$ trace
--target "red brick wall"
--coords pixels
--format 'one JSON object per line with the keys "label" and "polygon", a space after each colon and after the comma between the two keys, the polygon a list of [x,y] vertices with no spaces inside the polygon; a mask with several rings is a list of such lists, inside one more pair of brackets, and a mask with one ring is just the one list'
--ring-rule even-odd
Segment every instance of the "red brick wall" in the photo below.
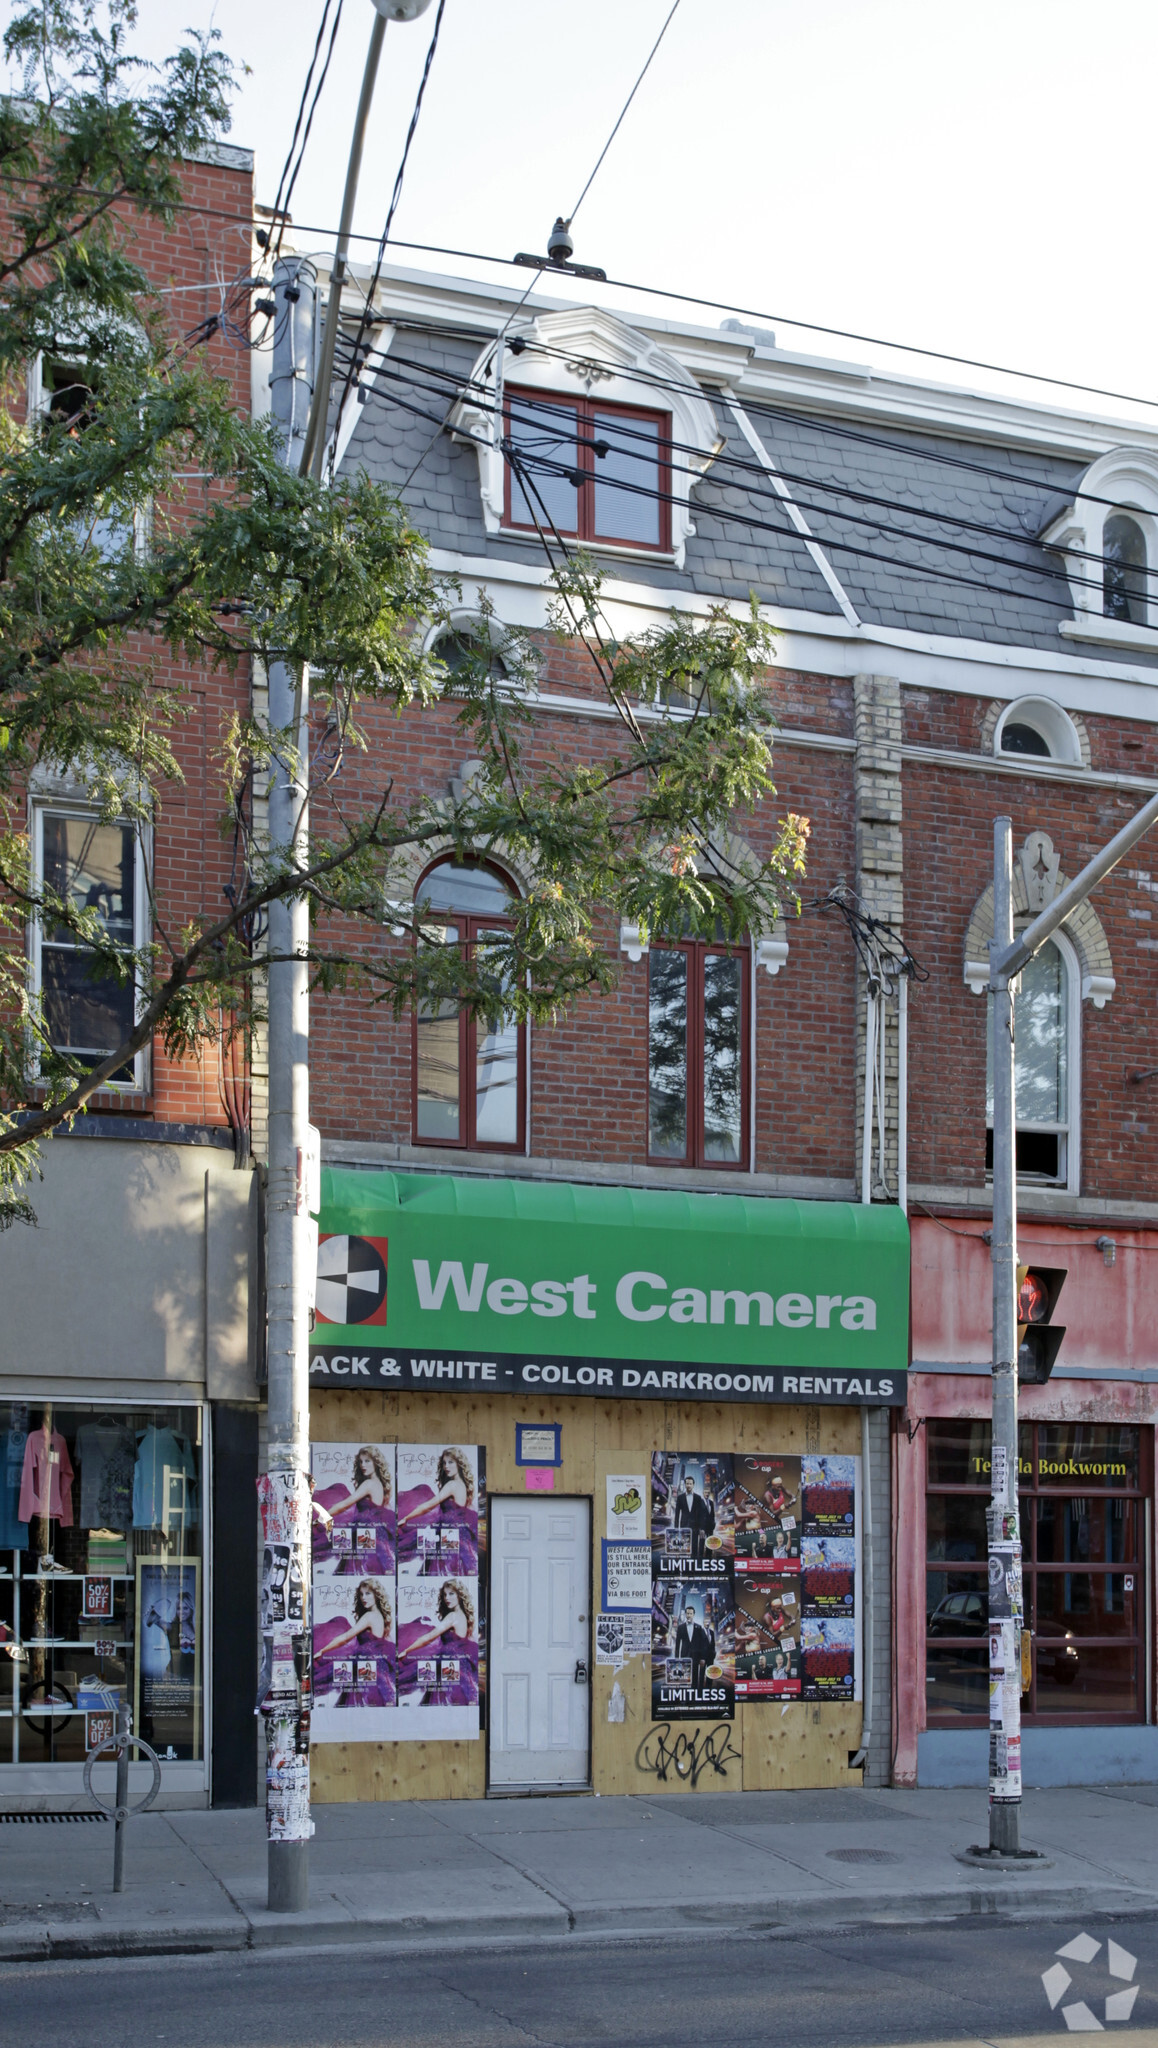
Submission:
{"label": "red brick wall", "polygon": [[[964,937],[970,915],[991,874],[993,816],[1009,811],[1017,845],[1034,826],[1048,830],[1071,876],[1138,806],[1135,793],[908,760],[903,768],[906,934],[930,979],[913,989],[910,1010],[909,1180],[960,1187],[984,1185],[985,1003],[962,982]],[[775,752],[776,796],[740,828],[758,849],[769,844],[776,820],[790,809],[807,813],[813,825],[801,918],[789,917],[790,960],[776,979],[757,974],[756,1168],[763,1172],[849,1178],[856,1173],[855,1044],[858,1020],[852,948],[843,924],[812,909],[836,880],[855,881],[852,754],[782,742]],[[531,1086],[531,1146],[535,1156],[612,1165],[646,1161],[646,966],[619,955],[619,986],[608,998],[583,1000],[559,1024],[534,1032]],[[1109,938],[1119,988],[1104,1011],[1082,1004],[1082,1192],[1123,1200],[1145,1192],[1155,1158],[1146,1112],[1155,1084],[1131,1084],[1128,1074],[1158,1060],[1152,1025],[1156,957],[1141,944],[1152,930],[1151,899],[1123,868],[1098,891],[1094,902]],[[411,1142],[410,1026],[350,992],[313,1002],[313,1116],[328,1138]],[[377,723],[370,758],[343,772],[343,788],[367,794],[390,771],[400,802],[411,790],[440,795],[469,750],[445,709]],[[963,695],[906,691],[906,741],[978,754],[989,701]],[[851,687],[842,680],[784,671],[773,676],[778,716],[787,728],[852,737]],[[614,726],[544,715],[527,750],[535,761],[605,756],[617,744]],[[1089,719],[1095,761],[1140,774],[1154,745],[1149,729],[1128,721]],[[550,648],[543,679],[545,688],[589,693],[581,650]]]}

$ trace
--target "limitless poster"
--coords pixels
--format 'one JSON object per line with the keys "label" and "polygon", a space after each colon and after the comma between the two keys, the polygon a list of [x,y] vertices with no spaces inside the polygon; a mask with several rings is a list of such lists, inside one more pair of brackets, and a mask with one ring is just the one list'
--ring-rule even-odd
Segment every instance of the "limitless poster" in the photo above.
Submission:
{"label": "limitless poster", "polygon": [[651,1487],[651,1533],[654,1579],[676,1576],[727,1577],[734,1552],[733,1483],[733,1460],[730,1454],[654,1452],[652,1460]]}
{"label": "limitless poster", "polygon": [[652,1636],[652,1720],[733,1718],[735,1698],[735,1618],[730,1568],[724,1576],[657,1579],[653,1587]]}

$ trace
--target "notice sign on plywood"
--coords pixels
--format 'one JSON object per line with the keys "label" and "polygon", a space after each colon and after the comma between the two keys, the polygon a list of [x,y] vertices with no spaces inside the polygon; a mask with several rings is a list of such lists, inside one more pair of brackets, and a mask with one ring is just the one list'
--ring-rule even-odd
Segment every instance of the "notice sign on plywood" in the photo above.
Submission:
{"label": "notice sign on plywood", "polygon": [[609,1612],[648,1612],[651,1606],[652,1590],[651,1547],[648,1541],[624,1541],[604,1539],[602,1545],[602,1608]]}

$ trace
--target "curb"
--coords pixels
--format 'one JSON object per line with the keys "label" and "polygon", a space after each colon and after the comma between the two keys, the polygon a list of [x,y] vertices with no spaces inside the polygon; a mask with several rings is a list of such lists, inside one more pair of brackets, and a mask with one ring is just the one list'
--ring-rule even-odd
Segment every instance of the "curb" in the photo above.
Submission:
{"label": "curb", "polygon": [[355,1945],[400,1951],[450,1945],[460,1948],[653,1938],[659,1933],[761,1935],[773,1939],[800,1939],[816,1932],[923,1922],[945,1923],[982,1918],[1011,1922],[1066,1920],[1071,1918],[1150,1919],[1158,1909],[1158,1895],[1118,1886],[1025,1887],[1020,1884],[916,1894],[866,1894],[739,1907],[722,1902],[701,1906],[590,1907],[438,1918],[414,1914],[391,1920],[322,1919],[311,1914],[240,1916],[236,1926],[193,1924],[183,1928],[144,1927],[119,1929],[48,1922],[22,1929],[0,1926],[0,1963],[226,1953],[269,1953],[292,1946],[326,1950]]}

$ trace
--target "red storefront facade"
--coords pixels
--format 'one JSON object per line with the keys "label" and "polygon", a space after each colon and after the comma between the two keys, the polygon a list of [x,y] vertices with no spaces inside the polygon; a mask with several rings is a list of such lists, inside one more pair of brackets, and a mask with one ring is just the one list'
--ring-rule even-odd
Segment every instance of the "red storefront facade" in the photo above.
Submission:
{"label": "red storefront facade", "polygon": [[[1026,1783],[1152,1780],[1158,1767],[1154,1687],[1154,1439],[1158,1402],[1158,1234],[1107,1216],[1081,1225],[1029,1215],[1022,1219],[1018,1248],[1024,1261],[1067,1271],[1056,1318],[1067,1330],[1053,1376],[1021,1392],[1019,1473],[1027,1619],[1033,1635],[1031,1683],[1023,1702]],[[986,1217],[956,1214],[912,1216],[912,1371],[907,1414],[898,1420],[893,1449],[895,1598],[894,1777],[898,1784],[981,1784],[985,1780],[988,1702],[984,1509],[988,1493],[991,1287]]]}

